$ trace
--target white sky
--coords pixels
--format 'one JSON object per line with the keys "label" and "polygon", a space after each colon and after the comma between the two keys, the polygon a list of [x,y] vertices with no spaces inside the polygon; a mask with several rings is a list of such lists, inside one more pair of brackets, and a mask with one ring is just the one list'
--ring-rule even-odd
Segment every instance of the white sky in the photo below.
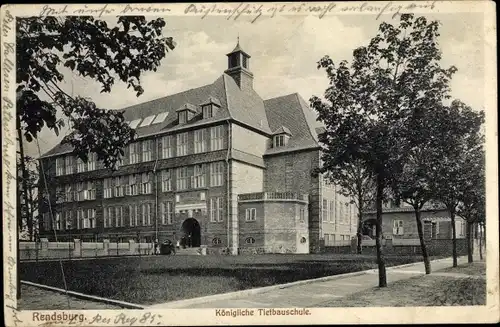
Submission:
{"label": "white sky", "polygon": [[[245,16],[236,21],[214,16],[203,19],[199,17],[166,17],[165,35],[174,37],[178,47],[166,55],[159,70],[142,74],[142,85],[146,92],[137,99],[133,91],[120,82],[115,85],[111,93],[101,95],[98,83],[68,73],[63,88],[71,93],[72,78],[74,94],[92,98],[99,107],[117,109],[154,99],[211,83],[221,75],[227,66],[226,54],[234,48],[239,33],[241,47],[251,55],[250,68],[254,75],[254,89],[265,99],[297,92],[307,101],[313,95],[322,95],[327,85],[326,72],[316,69],[316,62],[327,53],[335,62],[351,60],[353,49],[367,44],[376,33],[379,25],[382,21],[398,23],[389,16],[383,16],[378,20],[368,15],[344,15],[340,16],[326,16],[321,19],[313,16],[278,16],[272,19],[262,17],[253,24]],[[454,65],[459,69],[451,82],[452,98],[458,98],[474,108],[480,109],[484,107],[484,38],[482,14],[472,13],[449,14],[425,15],[429,19],[438,19],[441,23],[439,43],[443,53],[442,67]],[[48,151],[60,141],[64,135],[56,137],[53,132],[45,129],[39,137],[42,153]],[[26,144],[27,154],[38,157],[36,144]],[[107,21],[114,22],[114,18],[110,17]]]}

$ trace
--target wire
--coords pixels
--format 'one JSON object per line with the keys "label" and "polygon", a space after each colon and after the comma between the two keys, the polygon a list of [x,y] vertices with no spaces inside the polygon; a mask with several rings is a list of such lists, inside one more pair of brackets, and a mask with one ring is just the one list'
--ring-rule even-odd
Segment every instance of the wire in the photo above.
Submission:
{"label": "wire", "polygon": [[[58,242],[56,229],[55,228],[55,221],[52,209],[52,205],[50,200],[50,196],[46,179],[45,171],[43,167],[43,160],[40,160],[40,166],[42,174],[43,174],[44,186],[47,196],[47,200],[49,204],[49,214],[51,218],[53,232],[54,232],[55,240],[56,244]],[[68,309],[71,309],[70,298],[67,292],[68,292],[66,280],[64,272],[63,264],[61,259],[59,259],[60,267],[62,275],[64,288],[65,289],[68,305]],[[38,151],[41,158],[41,152],[39,142],[37,137],[36,140]]]}

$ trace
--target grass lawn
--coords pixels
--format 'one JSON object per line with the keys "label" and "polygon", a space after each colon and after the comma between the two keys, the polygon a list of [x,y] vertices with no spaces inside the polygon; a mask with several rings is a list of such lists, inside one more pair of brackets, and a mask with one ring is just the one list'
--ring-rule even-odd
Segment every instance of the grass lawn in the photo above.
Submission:
{"label": "grass lawn", "polygon": [[[65,277],[69,290],[140,304],[147,305],[247,289],[363,270],[376,268],[376,257],[365,255],[322,254],[318,255],[279,255],[235,256],[159,256],[111,258],[63,262]],[[20,267],[22,280],[63,288],[63,281],[59,261],[22,263]],[[403,264],[422,260],[420,256],[386,256],[387,266]]]}
{"label": "grass lawn", "polygon": [[373,288],[322,304],[322,306],[329,307],[390,307],[425,306],[460,306],[485,305],[486,301],[486,285],[485,266],[484,261],[471,264],[461,265],[455,268],[452,267],[431,273],[431,275],[416,277],[406,280],[402,280],[391,283],[385,288]]}

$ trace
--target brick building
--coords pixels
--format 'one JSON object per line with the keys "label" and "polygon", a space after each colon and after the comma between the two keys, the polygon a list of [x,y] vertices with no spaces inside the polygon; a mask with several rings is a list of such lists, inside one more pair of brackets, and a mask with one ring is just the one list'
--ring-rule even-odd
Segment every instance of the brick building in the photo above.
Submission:
{"label": "brick building", "polygon": [[[415,215],[414,208],[404,203],[397,205],[388,200],[383,206],[382,227],[384,237],[395,239],[418,239],[418,233]],[[452,239],[452,226],[450,216],[448,210],[441,205],[426,205],[421,210],[421,217],[423,225],[424,238],[429,240]],[[375,237],[375,228],[376,210],[369,210],[364,213],[363,218],[364,234],[374,239]],[[466,221],[462,218],[456,215],[455,227],[456,225],[456,238],[465,238],[466,234]]]}
{"label": "brick building", "polygon": [[353,205],[336,191],[335,186],[323,183],[321,176],[314,176],[313,171],[320,165],[320,149],[317,136],[322,128],[315,119],[315,114],[297,93],[264,100],[253,90],[253,75],[250,69],[250,57],[238,44],[228,55],[228,69],[211,84],[122,109],[125,118],[139,137],[126,147],[123,161],[117,171],[106,170],[92,155],[87,164],[76,159],[70,146],[60,144],[41,157],[46,174],[54,178],[50,191],[54,219],[50,218],[47,206],[41,209],[44,214],[40,236],[52,238],[56,229],[59,239],[78,238],[87,241],[105,239],[125,241],[132,238],[144,241],[187,238],[194,247],[205,245],[210,249],[226,249],[234,255],[249,250],[259,252],[317,252],[322,245],[338,240],[348,239],[355,234],[357,214]]}

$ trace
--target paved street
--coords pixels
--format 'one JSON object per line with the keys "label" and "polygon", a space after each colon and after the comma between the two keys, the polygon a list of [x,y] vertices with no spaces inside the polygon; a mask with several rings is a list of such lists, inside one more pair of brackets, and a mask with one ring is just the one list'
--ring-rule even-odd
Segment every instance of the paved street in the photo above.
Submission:
{"label": "paved street", "polygon": [[[368,289],[378,286],[378,272],[374,269],[358,275],[337,277],[330,280],[320,280],[305,284],[300,284],[280,289],[271,289],[261,292],[257,292],[252,294],[240,295],[237,294],[233,297],[216,295],[206,297],[199,299],[192,299],[153,305],[151,308],[249,308],[294,307],[312,307],[319,306],[323,303]],[[387,278],[389,284],[399,280],[409,279],[421,275],[425,275],[424,270],[424,264],[422,262],[398,267],[387,268]],[[436,272],[452,266],[452,258],[431,261],[432,270],[441,276],[458,277],[462,277],[455,273],[450,273]],[[460,265],[467,262],[467,257],[460,257],[458,261]]]}

